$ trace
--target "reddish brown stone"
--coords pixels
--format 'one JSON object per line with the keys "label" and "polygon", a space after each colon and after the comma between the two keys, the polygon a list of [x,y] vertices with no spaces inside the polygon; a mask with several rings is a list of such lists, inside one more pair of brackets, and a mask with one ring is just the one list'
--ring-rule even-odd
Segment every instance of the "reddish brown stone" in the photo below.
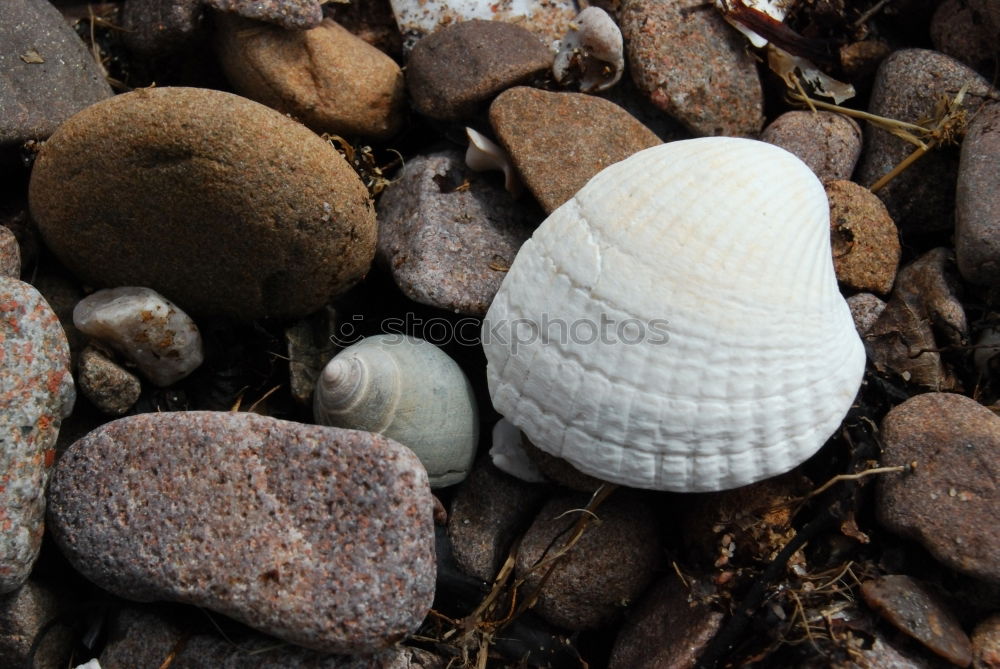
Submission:
{"label": "reddish brown stone", "polygon": [[835,270],[838,280],[850,289],[885,294],[892,289],[901,253],[898,231],[883,203],[867,189],[849,181],[832,181],[825,184],[830,210],[831,242]]}

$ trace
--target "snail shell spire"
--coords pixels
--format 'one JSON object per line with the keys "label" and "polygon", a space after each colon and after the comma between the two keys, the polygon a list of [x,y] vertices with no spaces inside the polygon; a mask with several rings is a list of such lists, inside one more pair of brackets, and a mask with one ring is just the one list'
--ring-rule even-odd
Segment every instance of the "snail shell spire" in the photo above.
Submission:
{"label": "snail shell spire", "polygon": [[605,169],[544,221],[517,255],[482,325],[489,388],[494,407],[542,449],[565,459],[587,474],[628,486],[677,491],[706,491],[733,488],[786,472],[814,454],[838,427],[856,395],[864,370],[865,352],[835,278],[830,247],[828,205],[822,185],[799,159],[780,148],[757,141],[733,138],[705,138],[660,144]]}

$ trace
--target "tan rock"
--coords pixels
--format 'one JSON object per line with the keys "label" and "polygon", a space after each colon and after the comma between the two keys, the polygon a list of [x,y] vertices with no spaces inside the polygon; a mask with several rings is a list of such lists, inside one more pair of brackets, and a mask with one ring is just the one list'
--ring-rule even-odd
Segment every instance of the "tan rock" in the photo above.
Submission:
{"label": "tan rock", "polygon": [[850,181],[831,181],[825,185],[830,207],[831,242],[834,265],[838,280],[844,285],[856,290],[887,294],[892,288],[901,253],[898,231],[884,204],[871,191]]}

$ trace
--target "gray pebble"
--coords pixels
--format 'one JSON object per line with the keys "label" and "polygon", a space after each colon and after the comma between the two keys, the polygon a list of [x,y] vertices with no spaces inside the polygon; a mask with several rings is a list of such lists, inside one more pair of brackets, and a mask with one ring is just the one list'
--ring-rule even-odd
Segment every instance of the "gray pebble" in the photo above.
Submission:
{"label": "gray pebble", "polygon": [[149,57],[162,57],[186,49],[199,37],[205,22],[202,0],[128,0],[121,9],[122,38],[126,46],[135,53]]}
{"label": "gray pebble", "polygon": [[321,0],[203,0],[204,4],[216,10],[233,13],[244,18],[273,23],[289,30],[306,30],[316,27],[323,19]]}
{"label": "gray pebble", "polygon": [[969,125],[961,148],[956,195],[956,213],[955,247],[959,270],[964,278],[971,283],[1000,286],[1000,104],[991,104],[980,109]]}
{"label": "gray pebble", "polygon": [[869,331],[886,307],[886,302],[875,295],[870,293],[858,293],[847,298],[846,301],[849,307],[858,333],[863,336]]}
{"label": "gray pebble", "polygon": [[95,348],[88,346],[79,354],[77,362],[77,382],[82,394],[103,413],[115,416],[124,415],[138,400],[141,393],[141,384],[138,377],[122,367]]}
{"label": "gray pebble", "polygon": [[[57,619],[66,611],[60,602],[65,602],[65,593],[58,594],[50,588],[30,580],[15,591],[0,597],[0,666],[9,668],[58,669],[67,666],[75,642],[74,633],[64,622]],[[42,634],[40,646],[33,653],[32,645]]]}
{"label": "gray pebble", "polygon": [[862,149],[862,133],[857,123],[848,116],[831,112],[791,111],[783,114],[773,121],[762,133],[761,140],[788,150],[805,162],[821,181],[850,179]]}
{"label": "gray pebble", "polygon": [[288,351],[289,377],[289,389],[294,399],[301,404],[311,406],[314,388],[321,371],[338,350],[337,337],[337,327],[338,323],[336,310],[328,305],[322,309],[304,319],[295,322],[285,330],[284,335]]}
{"label": "gray pebble", "polygon": [[929,27],[931,39],[935,49],[967,65],[988,77],[992,77],[994,59],[997,52],[996,46],[984,21],[966,0],[945,0],[938,7],[933,16]]}
{"label": "gray pebble", "polygon": [[7,227],[0,225],[0,276],[4,276],[12,278],[19,278],[21,269],[21,261],[20,246],[14,233]]}

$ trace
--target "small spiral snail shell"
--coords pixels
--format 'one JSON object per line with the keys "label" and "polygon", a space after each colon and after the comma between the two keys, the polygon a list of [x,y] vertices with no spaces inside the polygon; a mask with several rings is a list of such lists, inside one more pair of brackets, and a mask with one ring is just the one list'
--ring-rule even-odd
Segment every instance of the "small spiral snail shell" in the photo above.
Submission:
{"label": "small spiral snail shell", "polygon": [[405,335],[377,335],[350,346],[330,360],[319,377],[314,395],[314,418],[318,424],[376,432],[395,440],[412,449],[427,469],[432,487],[438,488],[455,484],[464,479],[472,465],[478,442],[478,413],[473,390],[461,368],[445,353],[427,341]]}

